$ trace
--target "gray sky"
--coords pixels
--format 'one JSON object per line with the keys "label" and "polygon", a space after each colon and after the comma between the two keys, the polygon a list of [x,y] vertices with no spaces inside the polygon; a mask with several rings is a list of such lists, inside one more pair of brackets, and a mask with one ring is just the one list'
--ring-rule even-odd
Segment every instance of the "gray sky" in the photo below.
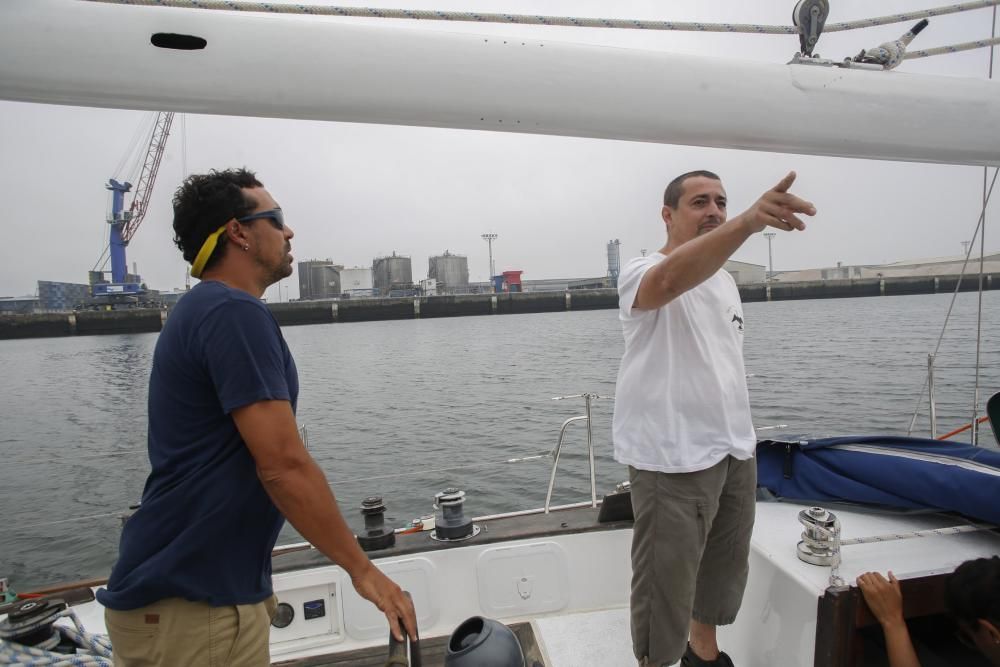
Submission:
{"label": "gray sky", "polygon": [[[815,202],[819,212],[805,233],[781,234],[773,241],[775,270],[956,255],[974,228],[981,207],[983,168],[891,163],[505,133],[193,115],[176,117],[147,217],[127,251],[149,285],[162,290],[183,286],[186,266],[172,242],[170,196],[183,177],[184,155],[189,173],[233,166],[253,168],[284,209],[296,235],[292,242],[295,261],[324,257],[349,266],[370,266],[372,257],[396,252],[412,257],[414,280],[426,276],[428,256],[448,251],[468,256],[471,280],[485,280],[488,270],[487,247],[480,235],[491,230],[500,236],[493,246],[497,270],[523,269],[525,279],[598,276],[606,272],[605,242],[620,238],[623,259],[662,246],[665,234],[658,214],[664,183],[682,171],[704,168],[719,172],[729,193],[731,215],[742,210],[792,168],[800,174],[793,191]],[[106,212],[111,198],[104,187],[150,113],[0,102],[0,188],[5,204],[6,242],[0,245],[0,296],[32,294],[38,279],[83,283],[107,242]],[[722,2],[513,0],[416,2],[399,0],[383,6],[583,16],[789,24],[794,1]],[[785,63],[798,48],[797,37],[398,22],[408,28],[516,35]],[[935,18],[913,44],[916,49],[990,37],[991,9]],[[989,49],[905,62],[899,70],[985,79],[988,69]],[[823,35],[816,51],[837,60],[902,34],[910,24]],[[831,23],[944,5],[944,0],[874,1],[832,0]],[[767,264],[767,242],[758,234],[733,256],[737,260]],[[998,208],[992,204],[987,219],[987,251],[1000,248],[990,225]],[[282,283],[282,299],[297,297],[297,273]]]}

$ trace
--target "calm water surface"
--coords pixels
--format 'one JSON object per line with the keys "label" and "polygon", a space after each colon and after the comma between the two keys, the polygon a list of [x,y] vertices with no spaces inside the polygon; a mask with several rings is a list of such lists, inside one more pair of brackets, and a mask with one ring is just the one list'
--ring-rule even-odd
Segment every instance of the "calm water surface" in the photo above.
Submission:
{"label": "calm water surface", "polygon": [[[623,344],[616,310],[287,327],[284,333],[299,367],[301,387],[298,418],[307,427],[311,451],[326,472],[352,526],[363,525],[357,507],[367,494],[384,494],[390,520],[400,523],[430,511],[434,493],[452,484],[469,490],[468,510],[475,515],[541,506],[551,459],[510,464],[504,460],[550,452],[563,420],[579,413],[583,401],[552,401],[551,397],[584,392],[612,395]],[[156,334],[0,341],[0,452],[0,505],[3,509],[0,572],[18,590],[77,579],[106,576],[116,556],[120,512],[139,499],[148,468],[145,446],[146,386]],[[756,425],[788,425],[775,435],[905,433],[951,298],[947,295],[745,304],[746,360]],[[973,400],[976,294],[962,294],[938,358],[936,386],[940,432],[970,421]],[[554,503],[575,502],[590,497],[583,427],[571,427],[561,461]],[[1000,292],[985,293],[980,383],[983,400],[1000,388]],[[611,400],[594,404],[599,494],[627,476],[613,460],[610,434]],[[925,400],[915,434],[927,434]],[[293,529],[286,527],[278,542],[300,541]]]}

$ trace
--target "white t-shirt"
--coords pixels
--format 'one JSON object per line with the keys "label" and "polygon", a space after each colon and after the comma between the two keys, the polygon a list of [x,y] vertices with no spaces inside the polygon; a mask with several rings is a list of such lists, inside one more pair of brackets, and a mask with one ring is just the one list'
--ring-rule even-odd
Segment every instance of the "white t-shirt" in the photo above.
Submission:
{"label": "white t-shirt", "polygon": [[638,469],[665,472],[689,472],[710,468],[728,455],[743,460],[753,457],[757,440],[751,418],[742,349],[744,330],[741,300],[734,280],[724,269],[657,310],[632,309],[643,275],[666,257],[660,253],[629,260],[619,275],[619,310],[626,345],[617,380],[613,428],[615,460]]}

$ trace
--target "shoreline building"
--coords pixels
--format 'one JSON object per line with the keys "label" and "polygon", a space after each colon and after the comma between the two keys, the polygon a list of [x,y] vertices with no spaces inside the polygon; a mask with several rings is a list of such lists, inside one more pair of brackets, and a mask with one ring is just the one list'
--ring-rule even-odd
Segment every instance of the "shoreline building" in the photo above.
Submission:
{"label": "shoreline building", "polygon": [[734,260],[727,260],[722,268],[729,273],[730,273],[737,285],[743,285],[759,283],[764,283],[767,279],[767,271],[766,266]]}
{"label": "shoreline building", "polygon": [[[776,272],[772,280],[782,282],[793,282],[858,279],[914,277],[929,277],[962,274],[965,255],[956,256],[932,258],[917,260],[905,260],[885,264],[863,265],[845,265],[840,261],[833,267]],[[984,253],[983,262],[983,273],[1000,273],[1000,252]],[[965,269],[965,275],[977,275],[979,271],[979,254],[972,254]]]}
{"label": "shoreline building", "polygon": [[427,277],[436,281],[436,286],[435,290],[437,294],[465,294],[470,292],[468,261],[466,256],[453,254],[446,250],[442,255],[430,257]]}

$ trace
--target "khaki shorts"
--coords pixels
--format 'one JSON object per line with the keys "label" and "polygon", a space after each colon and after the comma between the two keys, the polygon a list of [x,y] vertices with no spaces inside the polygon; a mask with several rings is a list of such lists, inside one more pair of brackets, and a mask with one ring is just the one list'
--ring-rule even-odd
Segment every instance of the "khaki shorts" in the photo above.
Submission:
{"label": "khaki shorts", "polygon": [[273,596],[259,604],[214,607],[202,602],[193,602],[178,598],[165,599],[142,608],[126,611],[105,609],[105,620],[112,644],[115,667],[244,667],[266,667],[270,666],[269,647],[270,621],[277,607],[277,599]]}
{"label": "khaki shorts", "polygon": [[632,502],[635,518],[632,552],[631,625],[634,652],[637,659],[651,665],[670,665],[679,660],[685,652],[691,620],[715,626],[733,623],[741,604],[748,574],[749,547],[755,513],[756,461],[728,457],[711,468],[689,473],[662,473],[629,468]]}

